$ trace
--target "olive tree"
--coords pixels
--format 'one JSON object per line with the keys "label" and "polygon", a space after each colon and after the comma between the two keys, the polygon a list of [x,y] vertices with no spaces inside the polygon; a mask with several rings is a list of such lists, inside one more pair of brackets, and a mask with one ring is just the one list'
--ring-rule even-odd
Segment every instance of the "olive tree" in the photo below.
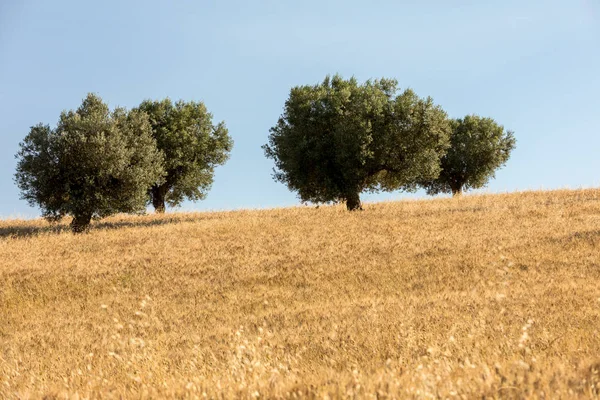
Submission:
{"label": "olive tree", "polygon": [[495,175],[495,171],[505,164],[516,144],[513,132],[507,131],[493,119],[472,115],[459,119],[452,120],[451,145],[446,154],[441,160],[441,166],[442,170],[436,179],[423,182],[422,186],[427,190],[428,194],[433,195],[441,193],[451,193],[455,196],[460,196],[464,190],[484,187]]}
{"label": "olive tree", "polygon": [[422,99],[409,89],[398,94],[397,81],[388,79],[370,81],[360,84],[353,78],[346,80],[338,75],[324,79],[323,84],[300,86],[292,88],[283,113],[275,126],[271,128],[268,143],[263,148],[267,157],[275,161],[274,179],[287,185],[290,190],[296,191],[303,202],[332,202],[345,201],[348,210],[361,210],[360,193],[365,191],[392,190],[415,190],[419,180],[435,178],[439,172],[439,160],[448,145],[450,129],[445,112],[430,99]]}
{"label": "olive tree", "polygon": [[79,108],[74,111],[62,112],[55,128],[42,124],[34,125],[23,141],[16,156],[18,161],[15,179],[23,197],[31,206],[39,206],[44,217],[50,220],[57,220],[66,215],[73,216],[71,227],[74,232],[81,232],[87,229],[92,218],[101,218],[118,212],[141,213],[145,211],[147,189],[154,183],[161,180],[163,175],[162,158],[151,135],[151,126],[145,113],[117,108],[112,111],[99,97],[89,93]]}
{"label": "olive tree", "polygon": [[145,100],[138,108],[149,116],[153,136],[157,143],[158,148],[164,157],[166,175],[164,180],[158,180],[151,185],[149,192],[150,201],[157,212],[161,213],[165,211],[165,203],[174,206],[179,205],[185,198],[194,201],[204,199],[213,182],[214,171],[216,166],[223,164],[227,161],[234,144],[223,121],[213,126],[211,115],[202,102],[188,102],[180,101],[173,103],[169,98],[161,101]]}

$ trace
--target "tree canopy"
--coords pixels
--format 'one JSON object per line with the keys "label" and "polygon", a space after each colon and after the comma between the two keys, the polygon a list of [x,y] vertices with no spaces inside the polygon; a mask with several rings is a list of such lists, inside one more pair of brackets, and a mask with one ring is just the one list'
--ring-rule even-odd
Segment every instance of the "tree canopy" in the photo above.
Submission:
{"label": "tree canopy", "polygon": [[204,199],[212,184],[215,167],[226,162],[234,144],[223,121],[213,126],[211,115],[202,102],[188,102],[180,101],[173,103],[169,98],[161,101],[155,101],[147,100],[141,103],[138,109],[148,114],[152,130],[152,134],[156,141],[159,151],[163,154],[166,173],[165,179],[154,182],[149,191],[150,200],[157,212],[164,212],[166,202],[171,206],[179,205],[185,198],[193,201]]}
{"label": "tree canopy", "polygon": [[512,132],[508,131],[491,118],[486,118],[475,115],[470,115],[460,119],[452,120],[451,146],[441,160],[441,166],[442,170],[437,178],[424,182],[422,186],[427,190],[428,194],[449,193],[459,195],[465,190],[484,187],[495,175],[495,171],[506,163],[516,145],[516,141]]}
{"label": "tree canopy", "polygon": [[449,144],[450,126],[445,112],[429,98],[421,99],[410,89],[400,92],[394,79],[380,79],[359,84],[355,78],[346,80],[337,75],[325,79],[321,84],[293,87],[285,104],[284,112],[270,132],[268,144],[263,146],[266,156],[275,161],[274,179],[287,185],[289,189],[298,192],[301,201],[322,202],[345,201],[349,210],[361,209],[360,193],[364,191],[391,190],[415,190],[420,180],[436,178],[439,172],[439,161]]}
{"label": "tree canopy", "polygon": [[145,211],[148,188],[155,182],[160,182],[163,176],[162,157],[151,135],[151,127],[147,116],[139,111],[129,111],[119,107],[112,111],[97,95],[88,94],[76,111],[66,111],[61,114],[56,129],[43,124],[34,125],[21,144],[17,156],[18,162],[15,180],[22,193],[22,198],[28,201],[30,205],[40,207],[44,217],[50,220],[56,220],[66,215],[74,217],[71,226],[74,232],[86,230],[92,218],[101,218],[118,212],[141,213]]}

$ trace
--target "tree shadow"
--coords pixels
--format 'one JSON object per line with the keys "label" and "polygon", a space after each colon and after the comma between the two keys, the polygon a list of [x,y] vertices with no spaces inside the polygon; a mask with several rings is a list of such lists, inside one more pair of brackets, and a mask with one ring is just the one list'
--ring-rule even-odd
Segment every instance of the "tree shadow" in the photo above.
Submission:
{"label": "tree shadow", "polygon": [[138,219],[132,217],[125,220],[111,221],[99,221],[92,223],[91,230],[108,230],[124,228],[143,227],[154,227],[185,222],[194,222],[202,220],[211,219],[201,216],[175,216],[171,217],[166,217],[147,219],[141,217]]}
{"label": "tree shadow", "polygon": [[56,233],[56,234],[67,231],[71,231],[68,225],[56,224],[49,224],[45,226],[28,225],[25,223],[20,223],[16,225],[10,225],[0,226],[0,238],[18,238],[34,236],[41,234],[50,233]]}
{"label": "tree shadow", "polygon": [[[113,221],[93,221],[90,226],[89,232],[101,230],[111,230],[125,228],[154,227],[185,222],[193,222],[202,220],[213,219],[210,217],[195,215],[196,216],[175,215],[171,217],[166,217],[162,216],[158,218],[130,217],[126,219]],[[25,238],[35,236],[42,234],[51,234],[70,233],[71,229],[69,223],[59,222],[55,223],[34,221],[15,221],[13,225],[8,221],[0,225],[0,238]]]}

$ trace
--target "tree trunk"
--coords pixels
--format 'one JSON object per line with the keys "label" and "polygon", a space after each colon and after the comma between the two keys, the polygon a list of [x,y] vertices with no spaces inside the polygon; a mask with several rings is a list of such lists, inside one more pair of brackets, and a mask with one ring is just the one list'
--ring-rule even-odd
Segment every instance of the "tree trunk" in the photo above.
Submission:
{"label": "tree trunk", "polygon": [[359,195],[359,193],[351,193],[346,196],[346,205],[348,210],[351,211],[362,210],[362,207]]}
{"label": "tree trunk", "polygon": [[166,186],[162,185],[163,186],[153,186],[151,190],[152,199],[152,203],[156,213],[160,213],[160,214],[164,213],[166,208],[165,206]]}
{"label": "tree trunk", "polygon": [[92,215],[87,213],[85,214],[79,214],[74,216],[72,221],[70,225],[72,232],[76,234],[83,233],[88,231],[91,220]]}
{"label": "tree trunk", "polygon": [[461,197],[463,193],[462,186],[463,185],[456,185],[451,187],[453,197]]}

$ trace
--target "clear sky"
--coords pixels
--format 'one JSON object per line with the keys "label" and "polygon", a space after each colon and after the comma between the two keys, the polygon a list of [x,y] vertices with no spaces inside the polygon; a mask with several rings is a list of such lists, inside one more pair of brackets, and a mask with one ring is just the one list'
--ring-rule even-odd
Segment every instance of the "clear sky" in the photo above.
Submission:
{"label": "clear sky", "polygon": [[[38,121],[55,125],[61,110],[76,108],[87,92],[95,92],[112,106],[134,107],[145,98],[203,100],[217,121],[224,120],[236,144],[228,164],[217,169],[214,186],[205,201],[184,204],[182,210],[229,209],[298,205],[296,195],[271,179],[272,161],[265,159],[260,146],[266,142],[269,128],[275,124],[292,85],[319,83],[327,74],[337,73],[362,80],[380,77],[395,77],[402,88],[411,87],[421,96],[432,96],[453,118],[472,113],[492,117],[515,133],[518,143],[510,161],[485,190],[495,192],[534,189],[600,186],[600,0],[396,1],[329,0],[193,1],[54,1],[0,0],[0,217],[35,216],[40,213],[21,200],[13,180],[18,144]],[[406,198],[412,195],[397,193],[362,196],[369,201]]]}

